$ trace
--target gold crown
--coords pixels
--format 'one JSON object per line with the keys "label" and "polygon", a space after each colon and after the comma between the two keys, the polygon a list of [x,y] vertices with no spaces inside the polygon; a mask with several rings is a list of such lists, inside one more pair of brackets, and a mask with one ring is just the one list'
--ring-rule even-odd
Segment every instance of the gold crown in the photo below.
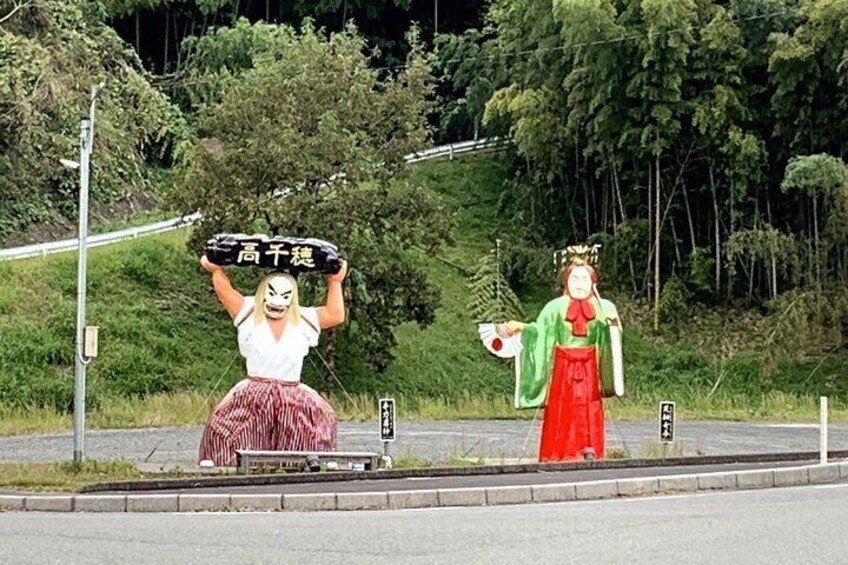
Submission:
{"label": "gold crown", "polygon": [[577,260],[582,260],[593,266],[598,265],[599,253],[602,244],[594,244],[590,246],[583,244],[568,246],[566,249],[555,252],[554,256],[554,260],[557,267],[561,267]]}

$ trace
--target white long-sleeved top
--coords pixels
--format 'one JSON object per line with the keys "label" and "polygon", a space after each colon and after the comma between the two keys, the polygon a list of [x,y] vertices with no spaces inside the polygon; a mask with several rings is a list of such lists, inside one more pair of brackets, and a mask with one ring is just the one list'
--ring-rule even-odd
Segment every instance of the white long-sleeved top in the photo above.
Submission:
{"label": "white long-sleeved top", "polygon": [[234,320],[238,333],[238,341],[241,354],[246,360],[247,376],[278,379],[289,382],[299,382],[304,358],[308,354],[309,348],[317,346],[320,330],[316,308],[300,307],[301,320],[299,324],[287,323],[279,340],[275,339],[270,326],[265,319],[257,325],[252,314],[247,313],[254,308],[255,298],[249,296],[244,298],[244,305]]}

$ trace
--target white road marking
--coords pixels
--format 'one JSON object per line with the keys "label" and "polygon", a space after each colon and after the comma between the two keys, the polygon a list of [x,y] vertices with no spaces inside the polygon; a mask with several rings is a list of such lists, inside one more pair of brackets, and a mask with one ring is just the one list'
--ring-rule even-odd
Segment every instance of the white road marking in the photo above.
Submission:
{"label": "white road marking", "polygon": [[820,425],[816,424],[806,424],[800,423],[796,424],[790,423],[784,424],[755,424],[756,427],[780,428],[803,429],[818,429]]}
{"label": "white road marking", "polygon": [[182,512],[170,512],[169,514],[177,516],[185,516],[189,517],[194,516],[223,516],[246,515],[258,515],[256,514],[264,515],[278,513],[277,511],[270,510],[266,511],[204,511]]}
{"label": "white road marking", "polygon": [[831,489],[848,488],[848,483],[841,483],[837,484],[832,484],[816,486],[813,488],[820,489]]}
{"label": "white road marking", "polygon": [[[471,433],[463,431],[426,431],[408,431],[404,430],[402,435],[411,437],[434,436],[463,436],[476,437],[481,434]],[[337,432],[339,436],[363,436],[367,437],[372,436],[379,436],[379,431],[356,431],[354,430],[346,431],[341,430]]]}

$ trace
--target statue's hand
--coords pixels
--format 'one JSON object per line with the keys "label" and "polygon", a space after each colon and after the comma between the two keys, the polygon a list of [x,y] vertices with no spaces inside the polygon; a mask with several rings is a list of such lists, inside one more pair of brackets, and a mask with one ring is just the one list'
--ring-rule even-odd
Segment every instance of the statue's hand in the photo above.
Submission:
{"label": "statue's hand", "polygon": [[203,255],[200,260],[201,266],[206,270],[211,273],[222,270],[221,266],[214,263],[209,260],[206,255]]}
{"label": "statue's hand", "polygon": [[515,321],[508,321],[508,322],[496,325],[496,330],[498,334],[504,337],[511,337],[521,332],[524,328],[525,324],[521,322]]}
{"label": "statue's hand", "polygon": [[327,278],[328,282],[339,282],[339,283],[343,281],[347,274],[348,268],[346,261],[342,261],[342,265],[340,270],[336,273],[331,275]]}

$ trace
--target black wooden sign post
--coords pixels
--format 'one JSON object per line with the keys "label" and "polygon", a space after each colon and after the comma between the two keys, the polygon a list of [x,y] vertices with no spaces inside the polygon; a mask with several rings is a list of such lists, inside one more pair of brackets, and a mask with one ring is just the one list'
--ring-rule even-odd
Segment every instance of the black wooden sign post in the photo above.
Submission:
{"label": "black wooden sign post", "polygon": [[396,419],[395,400],[392,398],[384,398],[379,400],[379,409],[380,431],[381,439],[384,445],[384,456],[389,457],[389,442],[395,441],[396,437]]}
{"label": "black wooden sign post", "polygon": [[675,403],[672,401],[661,401],[659,411],[659,440],[665,445],[670,444],[674,442],[675,426]]}
{"label": "black wooden sign post", "polygon": [[390,442],[396,440],[395,435],[396,431],[395,424],[395,400],[391,398],[384,398],[379,401],[380,420],[381,440],[385,442]]}

